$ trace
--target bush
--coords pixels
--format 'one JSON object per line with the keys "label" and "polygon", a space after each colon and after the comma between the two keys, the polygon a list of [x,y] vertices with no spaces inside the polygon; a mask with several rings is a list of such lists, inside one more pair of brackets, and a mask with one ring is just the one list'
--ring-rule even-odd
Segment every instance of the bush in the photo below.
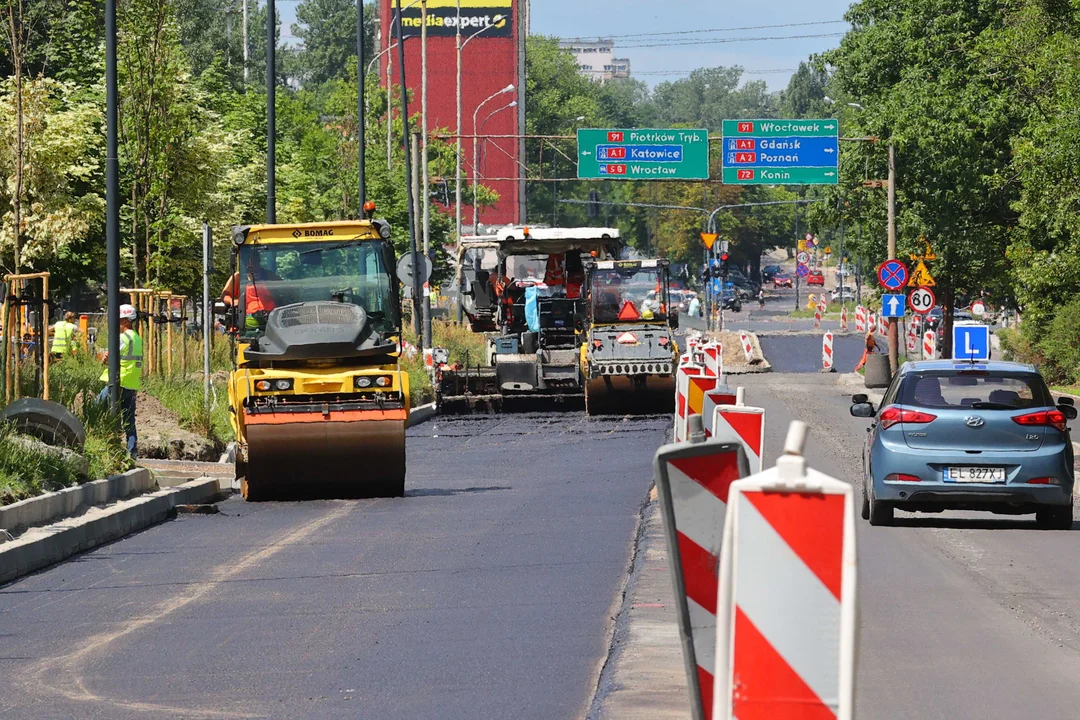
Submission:
{"label": "bush", "polygon": [[[1080,374],[1080,316],[1080,300],[1076,300],[1058,309],[1044,334],[1041,338],[1026,337],[1027,343],[1035,345],[1041,357],[1040,370],[1050,385],[1073,385]],[[1021,326],[1022,333],[1025,326]]]}

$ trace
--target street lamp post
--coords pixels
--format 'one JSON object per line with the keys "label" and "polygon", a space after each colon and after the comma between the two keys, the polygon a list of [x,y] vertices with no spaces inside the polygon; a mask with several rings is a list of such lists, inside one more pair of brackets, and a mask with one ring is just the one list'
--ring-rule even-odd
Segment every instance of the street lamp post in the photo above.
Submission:
{"label": "street lamp post", "polygon": [[479,233],[479,228],[477,190],[479,176],[478,169],[478,157],[479,139],[477,129],[477,117],[479,112],[487,103],[500,95],[514,90],[515,86],[511,84],[492,94],[479,103],[473,114],[473,189],[474,196],[473,209],[474,233]]}
{"label": "street lamp post", "polygon": [[[388,173],[392,166],[392,149],[393,145],[392,132],[392,110],[393,102],[392,77],[393,55],[391,54],[387,57],[386,70],[387,114],[386,148],[387,160],[387,167]],[[375,56],[369,65],[368,71],[370,72],[370,65],[383,56],[399,46],[396,40],[391,43],[391,35],[395,26],[393,16],[387,31],[387,47]],[[402,7],[391,8],[393,14],[397,14],[421,1],[413,0]]]}
{"label": "street lamp post", "polygon": [[[461,33],[461,0],[457,0],[456,53],[456,161],[455,212],[456,243],[460,249],[462,230],[462,183],[463,179],[462,164],[463,151],[462,134],[462,105],[463,101],[462,78],[463,50],[470,41],[495,25],[495,22],[478,30],[463,41]],[[459,261],[457,272],[456,283],[459,290],[456,318],[459,325],[463,320],[463,306],[460,293],[464,289],[462,285],[462,269]],[[494,17],[496,22],[502,18],[500,14]],[[473,140],[474,148],[477,140],[474,136]]]}

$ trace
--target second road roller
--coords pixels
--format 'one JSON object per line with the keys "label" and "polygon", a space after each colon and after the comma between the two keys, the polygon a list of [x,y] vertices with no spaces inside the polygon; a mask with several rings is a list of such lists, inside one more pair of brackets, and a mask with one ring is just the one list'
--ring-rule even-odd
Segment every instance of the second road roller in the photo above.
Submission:
{"label": "second road roller", "polygon": [[409,412],[409,379],[400,364],[401,333],[400,300],[389,224],[380,219],[318,223],[244,226],[233,228],[233,273],[221,296],[229,309],[235,342],[235,368],[229,379],[230,418],[237,434],[236,473],[245,500],[260,500],[285,495],[336,497],[403,496],[406,470],[405,433]]}

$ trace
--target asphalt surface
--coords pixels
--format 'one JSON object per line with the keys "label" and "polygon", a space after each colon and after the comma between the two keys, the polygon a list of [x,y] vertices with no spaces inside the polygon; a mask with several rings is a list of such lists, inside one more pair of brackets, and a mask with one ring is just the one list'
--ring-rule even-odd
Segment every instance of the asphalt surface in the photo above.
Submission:
{"label": "asphalt surface", "polygon": [[565,412],[441,418],[409,430],[407,498],[397,499],[250,504],[233,497],[214,515],[186,515],[0,588],[0,718],[250,717],[317,718],[576,718],[585,715],[607,653],[639,517],[652,481],[651,459],[670,427],[670,417],[590,419],[577,409]]}

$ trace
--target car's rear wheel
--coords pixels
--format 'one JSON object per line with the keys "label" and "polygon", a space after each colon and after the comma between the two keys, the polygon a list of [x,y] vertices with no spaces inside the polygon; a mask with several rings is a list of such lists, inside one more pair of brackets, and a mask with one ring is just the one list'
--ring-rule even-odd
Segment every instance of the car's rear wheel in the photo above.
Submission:
{"label": "car's rear wheel", "polygon": [[1039,526],[1044,529],[1057,530],[1068,530],[1072,528],[1073,520],[1073,508],[1071,504],[1067,506],[1057,506],[1041,509],[1036,511],[1036,521]]}
{"label": "car's rear wheel", "polygon": [[870,504],[865,487],[865,479],[863,483],[862,493],[861,514],[862,519],[869,520],[870,516]]}
{"label": "car's rear wheel", "polygon": [[888,526],[893,524],[894,518],[894,509],[893,505],[869,497],[868,502],[867,514],[870,525],[875,526]]}

